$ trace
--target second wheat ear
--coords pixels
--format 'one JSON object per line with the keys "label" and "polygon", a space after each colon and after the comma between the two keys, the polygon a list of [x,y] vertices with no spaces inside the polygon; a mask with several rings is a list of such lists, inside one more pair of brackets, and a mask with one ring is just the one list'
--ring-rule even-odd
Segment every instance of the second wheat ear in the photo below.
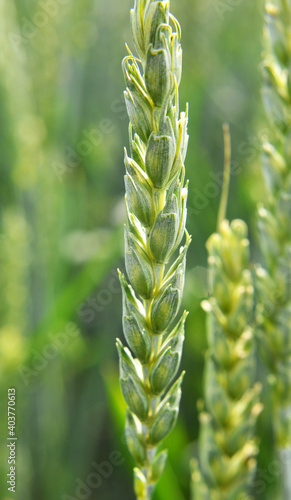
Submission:
{"label": "second wheat ear", "polygon": [[209,299],[201,304],[207,314],[208,351],[206,358],[204,389],[204,402],[200,408],[199,463],[193,461],[193,500],[246,500],[250,498],[249,494],[256,469],[255,457],[258,450],[254,436],[257,417],[262,408],[259,402],[260,385],[255,383],[256,364],[253,319],[254,299],[254,291],[251,273],[249,267],[249,242],[247,238],[248,230],[244,220],[233,220],[230,224],[226,219],[226,212],[230,174],[230,139],[228,126],[224,126],[225,144],[225,160],[224,183],[219,212],[217,232],[212,235],[207,242],[209,277]]}
{"label": "second wheat ear", "polygon": [[[125,231],[125,259],[127,278],[120,272],[120,280],[123,292],[123,330],[129,349],[118,340],[117,344],[120,360],[120,378],[122,391],[127,405],[126,427],[125,431],[127,444],[136,464],[134,471],[134,487],[137,500],[149,500],[166,464],[167,452],[158,450],[162,441],[172,429],[178,416],[183,374],[174,382],[180,363],[184,338],[184,326],[187,313],[176,319],[181,303],[184,284],[186,256],[190,242],[190,238],[185,228],[187,191],[184,163],[188,142],[187,127],[188,115],[179,111],[179,87],[182,69],[181,30],[178,22],[169,11],[169,1],[136,0],[131,13],[132,32],[138,57],[134,56],[128,48],[129,55],[123,60],[123,71],[127,87],[124,96],[130,121],[129,130],[130,152],[125,151],[125,177],[127,220]],[[184,237],[185,245],[180,246]]]}

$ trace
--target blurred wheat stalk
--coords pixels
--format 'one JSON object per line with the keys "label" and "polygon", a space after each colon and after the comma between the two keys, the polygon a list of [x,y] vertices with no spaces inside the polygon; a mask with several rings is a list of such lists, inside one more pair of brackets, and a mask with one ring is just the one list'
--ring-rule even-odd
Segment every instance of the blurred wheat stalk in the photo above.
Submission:
{"label": "blurred wheat stalk", "polygon": [[255,473],[257,448],[254,437],[256,420],[261,408],[259,401],[260,385],[255,383],[255,372],[256,368],[253,321],[254,289],[249,264],[249,246],[247,225],[241,220],[235,220],[230,223],[225,219],[230,167],[230,143],[228,127],[225,125],[225,169],[224,184],[218,220],[217,232],[210,237],[207,243],[210,287],[210,298],[201,304],[208,315],[208,339],[209,349],[206,358],[204,389],[204,405],[200,403],[199,465],[195,459],[192,464],[193,500],[243,500],[249,498],[250,486]]}
{"label": "blurred wheat stalk", "polygon": [[263,99],[266,113],[272,128],[272,139],[263,144],[263,172],[268,194],[267,201],[258,208],[258,226],[261,248],[265,261],[265,268],[258,267],[256,272],[258,293],[260,302],[257,308],[257,317],[261,333],[261,345],[270,370],[269,380],[273,390],[273,419],[276,445],[283,464],[285,464],[285,498],[291,498],[291,476],[290,472],[291,456],[291,222],[291,129],[290,125],[291,79],[291,44],[290,40],[291,20],[291,7],[290,2],[279,0],[275,2],[267,2],[265,6],[265,50],[263,66]]}
{"label": "blurred wheat stalk", "polygon": [[[8,140],[1,158],[2,174],[6,191],[1,203],[0,229],[1,299],[0,349],[3,402],[7,396],[7,387],[16,384],[19,389],[19,432],[22,438],[19,450],[19,481],[22,485],[22,493],[27,499],[33,497],[33,488],[37,482],[43,498],[55,498],[67,479],[63,475],[56,484],[50,479],[61,456],[67,427],[62,397],[63,386],[57,363],[48,365],[47,369],[31,378],[31,386],[26,388],[18,368],[30,366],[35,337],[34,330],[46,311],[55,306],[54,302],[58,264],[58,248],[60,225],[60,206],[63,202],[63,190],[54,174],[51,165],[59,146],[59,129],[61,117],[56,97],[60,89],[59,58],[66,45],[65,26],[71,23],[72,15],[81,15],[77,5],[85,6],[88,2],[75,2],[68,14],[68,7],[62,6],[57,16],[49,16],[40,29],[34,25],[35,35],[28,38],[23,37],[23,19],[27,19],[31,26],[36,13],[46,15],[40,3],[36,0],[27,3],[14,0],[1,0],[0,5],[0,74],[1,78],[0,91],[3,104],[1,108],[3,121],[2,136]],[[46,458],[33,453],[27,426],[28,421],[31,429],[41,428],[42,441],[48,453],[54,456],[54,463],[46,464]],[[46,394],[49,401],[45,419],[39,419],[38,412],[33,410],[44,403],[41,397],[35,402],[34,379],[38,385],[42,381],[44,387],[53,389]],[[42,328],[40,335],[44,344],[50,343],[48,329]],[[0,487],[0,498],[7,496],[7,485],[3,483]],[[7,461],[1,461],[0,468],[4,476],[7,472]],[[57,426],[51,416],[57,413],[59,417]],[[61,111],[66,115],[63,105]],[[43,382],[46,377],[49,383]]]}
{"label": "blurred wheat stalk", "polygon": [[[134,470],[136,495],[139,500],[150,499],[155,484],[163,472],[167,455],[165,451],[158,453],[157,449],[163,439],[173,429],[178,413],[183,375],[171,386],[179,367],[184,337],[185,312],[177,323],[173,325],[181,303],[184,283],[186,253],[191,239],[186,231],[186,243],[173,263],[172,256],[178,248],[185,233],[187,188],[184,184],[184,161],[188,142],[187,127],[187,113],[179,113],[179,100],[178,87],[181,79],[182,61],[180,25],[170,13],[168,1],[136,0],[131,13],[132,32],[139,60],[130,53],[122,62],[127,89],[124,94],[130,122],[129,132],[130,158],[125,151],[127,222],[125,232],[125,260],[130,286],[124,276],[120,276],[123,293],[123,323],[124,333],[131,352],[118,341],[121,386],[128,408],[126,423],[126,440],[137,466]],[[171,267],[166,266],[171,258]]]}

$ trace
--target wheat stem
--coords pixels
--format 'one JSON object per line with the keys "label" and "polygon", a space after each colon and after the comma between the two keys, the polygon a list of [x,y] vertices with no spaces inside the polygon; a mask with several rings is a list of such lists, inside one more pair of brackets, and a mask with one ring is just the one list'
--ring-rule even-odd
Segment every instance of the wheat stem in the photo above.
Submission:
{"label": "wheat stem", "polygon": [[230,179],[231,163],[231,145],[229,125],[228,123],[223,124],[224,146],[224,171],[222,192],[221,197],[218,215],[217,227],[217,231],[219,231],[220,226],[223,221],[226,217],[226,213],[228,200]]}

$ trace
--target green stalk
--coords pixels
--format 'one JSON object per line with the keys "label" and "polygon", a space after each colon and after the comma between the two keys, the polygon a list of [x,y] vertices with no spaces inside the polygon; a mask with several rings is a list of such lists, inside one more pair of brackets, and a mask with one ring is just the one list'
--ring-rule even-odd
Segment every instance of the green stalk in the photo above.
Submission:
{"label": "green stalk", "polygon": [[[124,95],[130,122],[129,130],[130,156],[125,150],[125,177],[127,220],[125,231],[125,261],[128,280],[120,272],[120,279],[123,291],[123,330],[129,349],[118,340],[117,345],[119,351],[121,388],[128,407],[126,419],[126,436],[127,444],[137,466],[134,470],[134,484],[137,500],[149,500],[165,466],[167,455],[166,451],[157,451],[160,444],[174,426],[178,415],[183,374],[174,382],[180,363],[184,337],[185,311],[180,319],[176,319],[181,304],[184,282],[186,254],[190,243],[190,238],[185,228],[187,191],[184,163],[188,143],[187,126],[187,113],[179,113],[179,86],[182,67],[181,32],[179,24],[169,12],[169,1],[136,0],[131,15],[132,31],[138,58],[129,51],[122,64],[127,87]],[[181,248],[181,241],[186,233],[186,244]]]}
{"label": "green stalk", "polygon": [[229,126],[226,122],[223,126],[224,141],[225,147],[224,146],[225,151],[224,168],[223,184],[221,197],[218,216],[217,227],[218,232],[223,221],[226,217],[226,215],[228,200],[230,180],[231,162],[231,144]]}
{"label": "green stalk", "polygon": [[291,453],[291,225],[290,221],[291,207],[291,79],[290,71],[291,65],[291,4],[285,0],[278,0],[274,2],[266,2],[265,11],[265,27],[264,31],[265,49],[263,67],[263,101],[272,132],[268,141],[263,144],[263,154],[262,165],[267,191],[266,201],[258,207],[258,226],[261,249],[265,259],[265,268],[258,267],[256,272],[259,301],[257,314],[262,350],[270,372],[269,380],[272,388],[273,404],[273,423],[276,447],[284,468],[285,499],[291,499],[291,481],[290,477]]}
{"label": "green stalk", "polygon": [[217,232],[210,237],[207,243],[210,285],[210,298],[202,303],[202,307],[207,313],[208,320],[207,327],[209,349],[206,358],[204,389],[204,402],[200,406],[199,462],[192,460],[192,471],[193,500],[245,500],[250,498],[249,494],[256,467],[257,446],[254,437],[257,417],[261,410],[259,401],[260,385],[255,383],[255,372],[256,368],[254,332],[253,325],[254,291],[251,273],[249,267],[249,242],[247,238],[248,230],[246,224],[241,220],[235,220],[230,223],[225,219],[228,191],[230,166],[230,142],[228,129],[224,127],[225,145],[225,179],[219,213],[219,227]]}

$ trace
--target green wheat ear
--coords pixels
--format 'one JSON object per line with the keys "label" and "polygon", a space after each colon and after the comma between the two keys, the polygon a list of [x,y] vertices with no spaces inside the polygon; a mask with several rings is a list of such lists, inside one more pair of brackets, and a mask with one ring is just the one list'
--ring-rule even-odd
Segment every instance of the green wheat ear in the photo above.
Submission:
{"label": "green wheat ear", "polygon": [[291,3],[284,0],[279,0],[275,2],[267,2],[265,9],[265,57],[263,65],[263,100],[266,112],[272,128],[272,140],[263,144],[263,171],[268,193],[267,202],[258,207],[258,227],[262,253],[265,258],[265,268],[257,267],[257,285],[259,300],[257,311],[257,317],[260,328],[261,347],[270,369],[270,382],[273,389],[273,419],[276,445],[282,462],[285,466],[285,498],[291,499],[290,465],[291,461],[291,104],[291,48],[290,41],[291,19]]}
{"label": "green wheat ear", "polygon": [[228,127],[225,127],[226,149],[226,160],[223,192],[220,206],[217,232],[210,237],[207,243],[210,286],[210,298],[202,303],[203,309],[207,312],[208,352],[206,356],[206,362],[204,386],[204,402],[200,406],[199,462],[193,460],[192,467],[193,500],[242,500],[247,499],[256,467],[255,457],[258,451],[254,436],[257,417],[261,410],[259,401],[260,385],[255,383],[255,373],[256,369],[254,331],[252,324],[254,304],[254,290],[251,273],[249,269],[249,246],[247,225],[241,220],[233,220],[230,224],[225,218],[230,168],[230,144]]}
{"label": "green wheat ear", "polygon": [[[187,128],[187,112],[179,114],[179,96],[178,91],[182,67],[181,32],[179,24],[169,12],[169,1],[136,0],[131,13],[132,31],[138,58],[131,53],[123,60],[123,70],[127,87],[124,95],[130,121],[129,130],[130,154],[125,151],[125,177],[127,220],[125,231],[125,261],[128,280],[120,272],[120,280],[123,292],[123,330],[129,349],[118,340],[117,344],[120,360],[120,375],[122,391],[128,407],[126,419],[126,442],[137,466],[134,470],[134,488],[138,500],[149,500],[155,485],[163,471],[167,456],[166,451],[157,451],[161,442],[173,428],[178,414],[183,374],[173,383],[179,368],[184,337],[185,312],[177,322],[176,318],[181,304],[184,284],[186,255],[190,242],[190,237],[185,229],[187,190],[184,180],[185,173],[184,164],[188,141]],[[180,243],[186,233],[186,242],[182,248]],[[172,258],[179,248],[176,260]]]}

